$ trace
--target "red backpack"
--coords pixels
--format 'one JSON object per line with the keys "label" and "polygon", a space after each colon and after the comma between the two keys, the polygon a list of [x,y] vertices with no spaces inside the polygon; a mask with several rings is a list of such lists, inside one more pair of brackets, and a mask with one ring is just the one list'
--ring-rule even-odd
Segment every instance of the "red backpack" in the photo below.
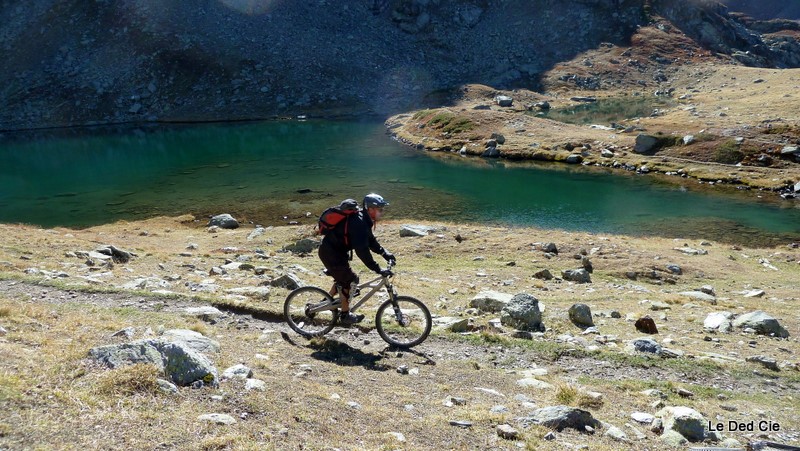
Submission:
{"label": "red backpack", "polygon": [[[319,234],[325,235],[334,230],[339,223],[346,219],[351,215],[358,213],[359,210],[357,201],[350,199],[344,199],[338,206],[330,207],[323,211],[319,218],[317,226],[317,230]],[[344,231],[344,241],[345,245],[349,245],[347,226],[347,222],[345,220]]]}

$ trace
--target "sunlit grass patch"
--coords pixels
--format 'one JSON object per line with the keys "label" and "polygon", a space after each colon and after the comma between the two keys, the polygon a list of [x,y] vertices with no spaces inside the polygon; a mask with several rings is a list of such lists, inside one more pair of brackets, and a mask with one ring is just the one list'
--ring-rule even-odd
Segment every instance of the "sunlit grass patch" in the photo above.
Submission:
{"label": "sunlit grass patch", "polygon": [[579,393],[577,389],[573,386],[569,384],[564,383],[560,383],[557,387],[555,398],[558,403],[565,405],[575,405]]}
{"label": "sunlit grass patch", "polygon": [[473,129],[475,125],[471,119],[446,111],[441,111],[432,116],[428,121],[427,125],[433,128],[440,129],[446,133],[459,133],[468,131]]}
{"label": "sunlit grass patch", "polygon": [[128,365],[118,368],[106,371],[99,377],[96,386],[97,392],[104,395],[113,396],[124,396],[136,394],[157,394],[159,389],[157,379],[160,375],[158,368],[150,364],[136,364],[134,365]]}
{"label": "sunlit grass patch", "polygon": [[5,371],[0,372],[0,403],[2,403],[20,400],[23,394],[24,381],[20,378],[18,374],[9,372],[4,370]]}

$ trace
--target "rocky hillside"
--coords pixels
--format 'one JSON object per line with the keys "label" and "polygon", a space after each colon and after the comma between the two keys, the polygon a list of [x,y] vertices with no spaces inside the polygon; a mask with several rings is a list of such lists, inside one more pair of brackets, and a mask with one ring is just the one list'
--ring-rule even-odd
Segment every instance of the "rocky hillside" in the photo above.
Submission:
{"label": "rocky hillside", "polygon": [[781,18],[795,20],[800,20],[800,3],[795,1],[777,0],[723,0],[722,3],[726,5],[731,11],[742,12],[754,18],[765,19]]}
{"label": "rocky hillside", "polygon": [[541,76],[558,63],[605,43],[626,44],[638,26],[662,19],[670,21],[706,49],[735,58],[744,64],[771,67],[800,67],[798,41],[791,35],[762,35],[751,30],[719,4],[711,1],[643,0],[574,0],[559,2],[540,0],[376,0],[281,2],[232,0],[173,3],[139,0],[81,2],[73,1],[32,0],[24,5],[5,2],[0,8],[0,47],[6,60],[0,69],[0,130],[146,121],[232,120],[300,115],[377,115],[382,117],[422,105],[440,104],[442,92],[469,82],[501,88],[523,87],[537,89]]}

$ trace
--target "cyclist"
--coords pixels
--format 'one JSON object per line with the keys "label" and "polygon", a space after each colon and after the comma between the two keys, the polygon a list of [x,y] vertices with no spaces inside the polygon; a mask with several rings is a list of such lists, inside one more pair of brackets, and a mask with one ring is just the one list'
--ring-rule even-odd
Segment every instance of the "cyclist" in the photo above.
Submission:
{"label": "cyclist", "polygon": [[333,277],[335,282],[329,294],[336,295],[336,284],[342,287],[342,298],[340,322],[346,325],[358,323],[365,317],[361,314],[352,314],[349,310],[349,304],[351,285],[358,284],[359,278],[350,266],[349,262],[352,258],[353,251],[368,269],[382,275],[391,274],[389,269],[382,270],[380,266],[373,258],[370,251],[380,254],[387,262],[395,260],[394,255],[384,249],[378,242],[373,233],[373,228],[383,213],[384,207],[390,204],[381,196],[373,192],[364,197],[363,206],[356,214],[352,214],[335,226],[332,232],[325,235],[318,252],[319,257],[327,270],[327,274]]}

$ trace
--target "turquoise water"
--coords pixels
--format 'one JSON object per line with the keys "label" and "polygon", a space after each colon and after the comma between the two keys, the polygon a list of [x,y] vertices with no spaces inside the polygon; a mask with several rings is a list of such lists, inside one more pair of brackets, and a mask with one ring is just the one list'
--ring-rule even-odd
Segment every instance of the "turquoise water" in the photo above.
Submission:
{"label": "turquoise water", "polygon": [[784,243],[800,239],[800,207],[792,201],[757,200],[752,193],[744,194],[718,188],[697,191],[697,181],[675,179],[681,186],[651,176],[621,175],[573,166],[524,164],[424,153],[393,142],[379,123],[295,121],[114,130],[88,130],[22,139],[10,135],[0,139],[0,222],[77,227],[162,215],[193,213],[199,217],[228,212],[241,221],[269,225],[312,222],[323,208],[347,197],[359,198],[374,190],[391,200],[388,217],[535,226],[606,233],[655,234],[687,238],[726,239],[730,241]]}

